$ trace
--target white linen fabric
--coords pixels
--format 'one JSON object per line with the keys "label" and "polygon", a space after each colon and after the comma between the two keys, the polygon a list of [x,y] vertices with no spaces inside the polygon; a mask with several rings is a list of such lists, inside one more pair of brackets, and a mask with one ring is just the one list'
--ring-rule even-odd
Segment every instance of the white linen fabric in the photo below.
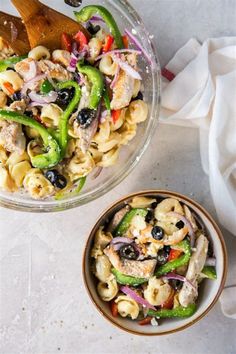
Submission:
{"label": "white linen fabric", "polygon": [[[165,123],[199,128],[200,136],[200,150],[203,169],[209,175],[210,189],[218,217],[221,224],[236,237],[236,37],[225,37],[223,38],[211,38],[200,44],[196,39],[190,39],[175,55],[165,68],[176,76],[171,82],[163,78],[162,107],[160,121]],[[224,290],[221,299],[222,312],[227,316],[236,319],[236,287],[231,287]]]}
{"label": "white linen fabric", "polygon": [[228,38],[208,39],[202,45],[194,39],[190,39],[184,47],[180,49],[166,67],[170,71],[177,76],[171,82],[163,81],[162,106],[160,120],[165,123],[187,126],[200,127],[200,147],[202,163],[204,171],[209,174],[211,192],[219,220],[223,226],[236,236],[236,36]]}

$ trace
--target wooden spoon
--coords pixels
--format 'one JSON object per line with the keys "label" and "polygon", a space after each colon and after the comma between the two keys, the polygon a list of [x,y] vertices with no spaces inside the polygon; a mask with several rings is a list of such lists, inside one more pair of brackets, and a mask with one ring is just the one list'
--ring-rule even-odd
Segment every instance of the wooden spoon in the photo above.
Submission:
{"label": "wooden spoon", "polygon": [[56,49],[61,48],[61,37],[62,31],[71,35],[77,33],[80,29],[89,39],[89,34],[86,29],[77,22],[58,12],[52,9],[41,3],[37,0],[10,0],[14,5],[20,14],[25,25],[27,32],[31,48],[33,48],[39,45],[43,45],[52,50]]}
{"label": "wooden spoon", "polygon": [[3,12],[0,12],[0,37],[2,37],[5,42],[7,42],[14,51],[16,54],[21,55],[28,53],[30,49],[30,45],[29,43],[27,34],[26,29],[20,18],[7,14]]}

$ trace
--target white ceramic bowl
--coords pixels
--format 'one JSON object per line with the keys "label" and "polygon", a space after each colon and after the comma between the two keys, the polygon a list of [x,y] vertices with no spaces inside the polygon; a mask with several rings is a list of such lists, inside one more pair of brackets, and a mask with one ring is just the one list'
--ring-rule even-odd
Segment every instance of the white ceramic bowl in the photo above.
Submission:
{"label": "white ceramic bowl", "polygon": [[[159,190],[149,190],[126,196],[109,207],[99,218],[92,230],[87,241],[83,258],[83,270],[84,282],[90,297],[95,306],[105,318],[109,320],[114,325],[128,332],[140,335],[160,335],[173,333],[184,329],[192,325],[204,317],[210,311],[217,301],[223,289],[227,272],[227,255],[224,240],[220,230],[210,215],[199,204],[185,196],[174,192]],[[192,317],[184,319],[170,319],[162,320],[160,326],[141,326],[135,321],[120,317],[113,317],[108,304],[100,299],[96,291],[96,281],[91,271],[91,260],[90,253],[93,242],[94,236],[98,228],[118,210],[123,207],[125,202],[129,201],[136,195],[143,196],[151,196],[164,198],[169,197],[174,197],[188,206],[196,213],[201,221],[204,225],[207,232],[208,237],[212,242],[213,247],[216,260],[216,264],[217,280],[206,280],[201,284],[197,304],[197,310]]]}

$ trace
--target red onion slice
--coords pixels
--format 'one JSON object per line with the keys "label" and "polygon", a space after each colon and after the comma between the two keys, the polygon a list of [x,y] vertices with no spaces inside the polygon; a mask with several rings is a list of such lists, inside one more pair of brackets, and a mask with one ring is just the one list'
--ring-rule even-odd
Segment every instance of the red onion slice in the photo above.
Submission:
{"label": "red onion slice", "polygon": [[142,305],[143,307],[155,310],[156,312],[156,308],[152,305],[146,300],[140,296],[134,291],[127,286],[121,286],[120,289],[123,293],[129,296],[138,303]]}
{"label": "red onion slice", "polygon": [[131,41],[144,55],[150,64],[151,62],[152,64],[152,61],[149,55],[135,36],[130,32],[126,29],[125,32]]}
{"label": "red onion slice", "polygon": [[25,81],[28,82],[36,77],[37,73],[37,66],[35,61],[34,60],[29,62],[29,68],[28,72],[25,73],[24,76]]}
{"label": "red onion slice", "polygon": [[42,96],[44,95],[40,95],[35,92],[31,92],[29,93],[29,97],[31,100],[31,101],[39,103],[51,103],[56,101],[58,95],[55,91],[51,91],[48,95]]}
{"label": "red onion slice", "polygon": [[96,58],[96,61],[101,59],[106,56],[114,54],[130,54],[128,53],[132,54],[133,53],[139,55],[142,53],[141,51],[133,49],[116,49],[109,51],[100,55]]}
{"label": "red onion slice", "polygon": [[118,64],[117,68],[113,81],[111,83],[110,88],[113,89],[118,79],[120,71],[120,67]]}
{"label": "red onion slice", "polygon": [[185,225],[186,226],[187,226],[189,230],[189,234],[190,238],[191,247],[194,247],[195,241],[195,235],[191,222],[184,216],[176,212],[171,212],[167,213],[167,215],[175,217],[182,221]]}
{"label": "red onion slice", "polygon": [[103,167],[97,167],[97,169],[96,169],[94,174],[92,175],[91,179],[94,180],[99,177],[99,176],[101,173],[103,169]]}
{"label": "red onion slice", "polygon": [[190,285],[196,290],[197,290],[195,286],[185,277],[175,273],[169,272],[171,273],[167,273],[167,274],[161,278],[165,279],[170,280],[177,280],[188,283]]}
{"label": "red onion slice", "polygon": [[125,237],[116,237],[114,238],[113,238],[110,244],[114,245],[118,243],[123,243],[130,244],[134,242],[134,239],[129,238]]}
{"label": "red onion slice", "polygon": [[45,78],[46,78],[46,74],[40,74],[42,75],[38,75],[24,84],[21,90],[22,95],[25,95],[28,89],[29,89],[33,86],[31,86],[32,84],[37,82]]}
{"label": "red onion slice", "polygon": [[100,22],[105,23],[105,22],[101,17],[97,16],[93,15],[95,16],[92,16],[88,22]]}
{"label": "red onion slice", "polygon": [[139,73],[135,70],[127,63],[116,56],[115,55],[111,58],[113,58],[113,61],[119,65],[121,69],[123,69],[127,74],[135,79],[139,80],[143,80],[142,79]]}

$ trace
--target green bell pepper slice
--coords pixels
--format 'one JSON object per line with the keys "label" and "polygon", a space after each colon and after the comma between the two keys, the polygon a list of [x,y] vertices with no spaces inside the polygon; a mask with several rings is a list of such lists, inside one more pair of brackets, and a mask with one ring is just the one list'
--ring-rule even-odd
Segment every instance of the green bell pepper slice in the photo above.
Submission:
{"label": "green bell pepper slice", "polygon": [[213,280],[217,279],[217,277],[216,270],[214,266],[204,266],[201,272],[202,273],[206,276],[206,278],[212,279]]}
{"label": "green bell pepper slice", "polygon": [[28,57],[26,56],[17,56],[19,57],[14,57],[6,59],[0,61],[0,72],[4,71],[8,68],[13,67],[13,65],[21,61],[26,58]]}
{"label": "green bell pepper slice", "polygon": [[34,167],[42,169],[49,168],[53,167],[53,166],[57,165],[60,160],[60,148],[57,142],[47,130],[47,129],[38,122],[32,118],[20,114],[16,112],[4,110],[0,110],[0,119],[5,119],[3,120],[11,121],[30,127],[38,131],[38,132],[42,138],[44,145],[45,153],[31,157],[31,162]]}
{"label": "green bell pepper slice", "polygon": [[46,79],[41,85],[40,90],[43,94],[47,94],[52,91],[54,90],[54,88],[52,84],[51,84],[49,80]]}
{"label": "green bell pepper slice", "polygon": [[111,104],[110,99],[109,97],[107,88],[105,86],[103,94],[103,98],[106,109],[106,110],[110,112],[111,110]]}
{"label": "green bell pepper slice", "polygon": [[61,82],[56,85],[59,90],[71,87],[74,87],[75,91],[74,97],[73,98],[60,118],[58,130],[59,130],[58,137],[58,142],[60,146],[61,150],[61,157],[63,158],[65,154],[68,142],[68,121],[75,108],[78,106],[81,96],[81,89],[79,85],[74,81],[68,81],[64,82]]}
{"label": "green bell pepper slice", "polygon": [[92,16],[97,15],[101,16],[102,18],[105,22],[114,38],[115,41],[118,48],[121,49],[124,47],[122,36],[118,27],[112,15],[107,9],[102,6],[98,5],[90,5],[83,7],[79,12],[75,11],[74,12],[76,19],[80,22],[87,22]]}
{"label": "green bell pepper slice", "polygon": [[159,277],[167,273],[171,272],[178,267],[186,265],[189,261],[191,256],[191,248],[190,243],[189,241],[185,239],[173,247],[175,249],[181,250],[185,253],[183,255],[178,258],[168,262],[165,264],[159,267],[155,273],[156,276]]}
{"label": "green bell pepper slice", "polygon": [[112,267],[111,271],[114,276],[115,276],[117,283],[124,285],[137,286],[142,284],[148,281],[148,279],[143,278],[139,278],[131,276],[126,275],[118,271],[117,269],[113,268]]}
{"label": "green bell pepper slice", "polygon": [[128,212],[126,213],[114,231],[114,236],[120,236],[124,234],[127,230],[129,227],[134,216],[140,215],[141,216],[145,218],[148,212],[148,210],[143,208],[133,208]]}
{"label": "green bell pepper slice", "polygon": [[89,102],[89,104],[88,108],[95,110],[96,110],[98,106],[103,95],[104,87],[104,79],[102,73],[96,68],[92,66],[88,65],[84,65],[83,61],[80,61],[77,65],[78,71],[84,74],[88,77],[88,79],[92,85]]}
{"label": "green bell pepper slice", "polygon": [[195,313],[197,308],[196,304],[191,304],[186,307],[179,306],[173,309],[162,309],[155,311],[151,309],[148,310],[148,316],[151,316],[159,318],[186,318],[191,316]]}
{"label": "green bell pepper slice", "polygon": [[73,197],[79,194],[85,184],[86,180],[86,177],[83,177],[78,180],[78,184],[75,189],[71,192],[65,191],[61,191],[55,194],[55,200],[61,200],[69,196],[72,197]]}

